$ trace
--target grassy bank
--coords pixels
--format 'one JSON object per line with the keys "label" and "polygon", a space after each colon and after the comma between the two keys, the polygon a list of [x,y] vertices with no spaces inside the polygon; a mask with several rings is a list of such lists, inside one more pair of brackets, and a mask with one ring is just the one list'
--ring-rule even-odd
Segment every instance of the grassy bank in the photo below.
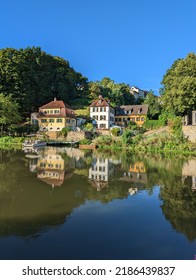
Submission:
{"label": "grassy bank", "polygon": [[0,137],[0,146],[11,145],[16,145],[21,146],[24,140],[24,137],[18,137],[6,136],[2,136],[4,137]]}

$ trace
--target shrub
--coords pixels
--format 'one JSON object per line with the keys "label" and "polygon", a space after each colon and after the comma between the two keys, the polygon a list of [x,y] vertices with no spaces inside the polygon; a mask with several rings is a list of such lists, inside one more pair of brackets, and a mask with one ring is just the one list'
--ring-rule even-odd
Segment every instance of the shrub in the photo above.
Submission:
{"label": "shrub", "polygon": [[112,135],[117,136],[119,136],[121,131],[120,128],[115,127],[111,129],[111,131]]}
{"label": "shrub", "polygon": [[91,140],[87,139],[83,139],[79,141],[79,144],[86,145],[87,145],[91,144]]}
{"label": "shrub", "polygon": [[88,123],[86,124],[85,124],[83,128],[85,132],[86,131],[91,132],[94,130],[94,127],[92,123]]}
{"label": "shrub", "polygon": [[66,138],[68,133],[70,130],[68,127],[63,128],[60,132],[60,135]]}
{"label": "shrub", "polygon": [[135,135],[134,131],[130,130],[124,130],[123,134],[122,135],[122,141],[123,145],[126,145],[131,143],[131,138]]}
{"label": "shrub", "polygon": [[165,124],[165,119],[161,119],[161,118],[158,120],[148,120],[148,118],[144,124],[144,128],[149,129],[154,129],[159,128],[165,126],[166,122]]}

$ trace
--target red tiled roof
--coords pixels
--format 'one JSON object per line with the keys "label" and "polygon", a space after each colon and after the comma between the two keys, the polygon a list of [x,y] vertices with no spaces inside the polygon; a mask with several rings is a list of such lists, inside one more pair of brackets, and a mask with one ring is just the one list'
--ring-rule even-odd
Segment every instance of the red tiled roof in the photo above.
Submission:
{"label": "red tiled roof", "polygon": [[110,105],[108,101],[107,101],[100,95],[98,99],[92,102],[90,106],[88,107],[109,107]]}
{"label": "red tiled roof", "polygon": [[40,118],[49,117],[56,118],[63,117],[76,118],[76,116],[74,110],[71,109],[69,105],[65,103],[61,100],[54,100],[38,108],[42,110],[45,109],[52,109],[59,108],[57,109],[65,108],[66,112],[66,117],[65,115],[61,113],[62,114],[44,114],[43,112],[39,112],[38,117]]}
{"label": "red tiled roof", "polygon": [[50,109],[57,108],[61,108],[70,107],[66,104],[65,106],[65,103],[61,100],[56,101],[58,100],[54,101],[52,101],[40,107],[39,109]]}

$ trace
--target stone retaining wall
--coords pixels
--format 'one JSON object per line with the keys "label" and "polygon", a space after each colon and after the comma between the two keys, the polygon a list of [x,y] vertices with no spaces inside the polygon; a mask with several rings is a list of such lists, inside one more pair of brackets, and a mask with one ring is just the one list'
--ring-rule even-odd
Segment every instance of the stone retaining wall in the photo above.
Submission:
{"label": "stone retaining wall", "polygon": [[189,126],[183,126],[182,128],[184,137],[188,139],[190,141],[194,143],[196,143],[196,126],[191,125]]}
{"label": "stone retaining wall", "polygon": [[81,131],[80,132],[78,131],[71,131],[69,132],[68,133],[68,134],[66,138],[66,141],[69,141],[67,142],[72,141],[77,142],[81,140],[85,139],[85,132]]}

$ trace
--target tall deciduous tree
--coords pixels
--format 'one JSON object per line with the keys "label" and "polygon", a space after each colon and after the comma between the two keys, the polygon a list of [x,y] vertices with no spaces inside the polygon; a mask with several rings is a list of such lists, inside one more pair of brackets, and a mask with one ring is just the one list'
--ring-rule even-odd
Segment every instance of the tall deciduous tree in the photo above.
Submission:
{"label": "tall deciduous tree", "polygon": [[1,135],[4,127],[13,124],[18,123],[20,120],[19,108],[18,104],[14,101],[11,95],[4,96],[1,92],[0,97],[0,117]]}
{"label": "tall deciduous tree", "polygon": [[90,93],[91,95],[94,99],[98,97],[98,95],[102,94],[105,98],[109,99],[112,105],[125,105],[134,104],[134,99],[133,95],[131,95],[130,91],[130,87],[128,84],[122,83],[116,83],[108,77],[104,77],[101,81],[93,82],[90,83]]}
{"label": "tall deciduous tree", "polygon": [[154,91],[149,91],[144,101],[144,104],[150,105],[148,107],[148,115],[149,119],[158,119],[158,118],[161,113],[161,106],[160,102],[159,97],[155,96],[153,92]]}
{"label": "tall deciduous tree", "polygon": [[21,109],[21,114],[29,113],[35,110],[40,106],[52,100],[56,96],[57,98],[69,103],[72,100],[76,98],[85,98],[88,94],[88,87],[87,78],[83,77],[80,73],[75,71],[69,64],[69,62],[59,57],[52,56],[42,51],[40,47],[27,47],[29,48],[17,50],[12,48],[8,48],[0,50],[0,90],[5,96],[11,93],[13,97],[19,104]]}
{"label": "tall deciduous tree", "polygon": [[162,91],[162,103],[164,110],[173,113],[177,115],[183,115],[187,114],[191,110],[196,109],[196,54],[190,52],[185,59],[179,59],[175,61],[171,67],[166,73],[163,78],[162,82],[161,82],[163,86]]}

